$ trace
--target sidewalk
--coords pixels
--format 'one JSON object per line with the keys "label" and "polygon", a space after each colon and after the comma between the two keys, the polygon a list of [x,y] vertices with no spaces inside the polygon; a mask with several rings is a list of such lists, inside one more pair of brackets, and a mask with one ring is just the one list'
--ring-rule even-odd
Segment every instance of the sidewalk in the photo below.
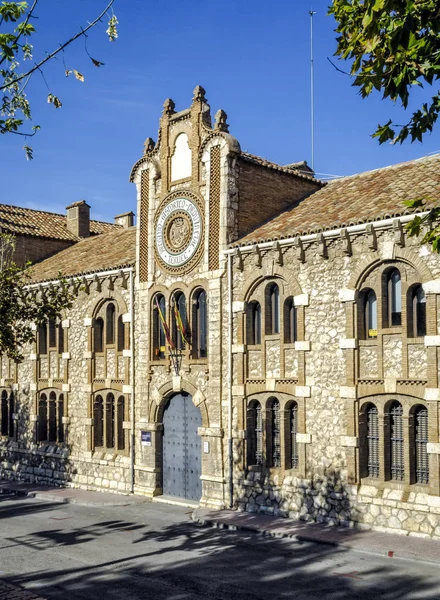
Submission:
{"label": "sidewalk", "polygon": [[90,491],[74,488],[66,488],[50,487],[25,483],[21,483],[4,481],[0,481],[0,494],[13,494],[19,496],[30,497],[60,503],[102,507],[121,507],[148,502],[148,499],[142,496],[127,495],[105,492],[100,492]]}
{"label": "sidewalk", "polygon": [[409,536],[325,525],[305,522],[279,517],[273,517],[261,514],[240,512],[229,510],[211,510],[198,508],[193,512],[192,517],[195,522],[202,525],[232,530],[251,531],[264,535],[276,537],[292,538],[301,541],[313,542],[348,548],[356,551],[393,558],[407,559],[429,563],[440,564],[440,541]]}

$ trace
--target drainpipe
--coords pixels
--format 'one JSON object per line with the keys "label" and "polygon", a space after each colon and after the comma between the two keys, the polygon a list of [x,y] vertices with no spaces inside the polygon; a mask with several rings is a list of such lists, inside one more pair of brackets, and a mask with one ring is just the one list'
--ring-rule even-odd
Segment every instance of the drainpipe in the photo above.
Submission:
{"label": "drainpipe", "polygon": [[133,268],[131,268],[129,272],[129,289],[130,311],[130,339],[131,343],[130,364],[131,397],[130,407],[131,415],[131,428],[130,461],[130,489],[131,493],[134,493],[135,474],[134,466],[135,458],[135,348],[134,325],[134,285]]}
{"label": "drainpipe", "polygon": [[232,302],[232,254],[227,254],[228,264],[227,274],[228,284],[228,313],[229,317],[228,324],[228,370],[227,374],[228,380],[228,448],[229,480],[229,505],[231,509],[233,506],[233,450],[232,425],[233,408],[232,385],[233,364],[232,357],[232,345],[233,325]]}

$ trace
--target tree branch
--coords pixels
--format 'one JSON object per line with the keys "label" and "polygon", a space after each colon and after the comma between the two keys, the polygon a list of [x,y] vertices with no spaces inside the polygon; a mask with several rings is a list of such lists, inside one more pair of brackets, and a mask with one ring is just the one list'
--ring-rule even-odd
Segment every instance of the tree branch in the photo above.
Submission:
{"label": "tree branch", "polygon": [[[39,0],[34,0],[34,2],[30,10],[27,15],[26,19],[23,23],[23,28],[25,27],[29,21],[38,1]],[[12,43],[12,45],[17,44],[23,32],[23,29],[18,33],[18,34],[15,39]],[[6,55],[1,59],[0,60],[0,66],[6,59]]]}
{"label": "tree branch", "polygon": [[30,75],[55,56],[74,41],[80,37],[86,34],[86,32],[99,22],[114,2],[114,0],[111,0],[109,3],[99,16],[84,29],[79,32],[74,36],[57,49],[46,56],[46,57],[27,72],[21,75],[8,84],[0,85],[0,91],[9,87],[11,84],[16,83],[29,76]]}

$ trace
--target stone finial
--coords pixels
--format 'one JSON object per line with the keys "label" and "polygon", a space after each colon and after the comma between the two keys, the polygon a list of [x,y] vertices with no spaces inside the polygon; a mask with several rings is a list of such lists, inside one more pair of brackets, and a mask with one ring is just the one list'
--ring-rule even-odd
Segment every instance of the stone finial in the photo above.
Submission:
{"label": "stone finial", "polygon": [[163,113],[165,115],[170,115],[175,113],[175,104],[173,100],[169,98],[165,100],[163,107],[164,108]]}
{"label": "stone finial", "polygon": [[151,137],[147,137],[144,143],[144,154],[146,154],[154,150],[155,144],[154,140]]}
{"label": "stone finial", "polygon": [[227,123],[227,116],[226,112],[221,109],[220,109],[216,112],[215,116],[215,120],[214,129],[218,131],[222,131],[227,132],[229,131],[229,126]]}
{"label": "stone finial", "polygon": [[198,85],[194,88],[193,95],[193,102],[197,102],[198,101],[203,102],[207,102],[205,95],[206,93],[205,89],[202,86]]}

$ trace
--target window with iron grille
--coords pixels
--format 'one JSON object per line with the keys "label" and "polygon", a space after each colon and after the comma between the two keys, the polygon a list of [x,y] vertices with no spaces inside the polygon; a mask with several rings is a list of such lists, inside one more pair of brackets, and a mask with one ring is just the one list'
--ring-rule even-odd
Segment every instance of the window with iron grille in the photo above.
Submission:
{"label": "window with iron grille", "polygon": [[271,466],[276,467],[281,467],[281,443],[280,420],[280,404],[277,399],[273,399],[271,405],[271,433],[270,438],[271,446],[270,450],[271,462]]}
{"label": "window with iron grille", "polygon": [[398,269],[393,269],[387,273],[387,287],[386,291],[387,313],[387,322],[385,326],[389,327],[401,325],[402,304],[402,298],[401,277]]}
{"label": "window with iron grille", "polygon": [[269,288],[269,314],[270,316],[268,326],[266,332],[270,334],[278,334],[280,331],[280,300],[279,289],[278,285],[274,284]]}
{"label": "window with iron grille", "polygon": [[425,484],[429,483],[429,456],[427,452],[428,436],[428,410],[424,407],[419,407],[414,414],[415,426],[414,430],[415,436],[415,452],[416,482],[419,483]]}
{"label": "window with iron grille", "polygon": [[261,344],[261,307],[259,303],[255,301],[249,303],[247,311],[247,343],[251,345],[257,345]]}
{"label": "window with iron grille", "polygon": [[9,393],[5,390],[3,390],[1,396],[1,435],[13,438],[14,434],[14,422],[13,418],[14,408],[14,397],[12,393]]}
{"label": "window with iron grille", "polygon": [[42,393],[39,398],[38,405],[38,431],[37,436],[39,442],[45,442],[64,443],[64,426],[63,422],[64,410],[64,395],[54,391],[50,391],[49,398],[46,393]]}
{"label": "window with iron grille", "polygon": [[403,408],[401,404],[397,402],[392,404],[390,412],[390,442],[391,474],[391,480],[402,481],[404,478],[404,445],[403,422]]}
{"label": "window with iron grille", "polygon": [[125,398],[121,395],[116,399],[114,392],[108,392],[105,398],[105,402],[101,395],[97,395],[94,400],[93,409],[94,432],[93,439],[95,448],[124,450],[125,446],[125,438],[123,425],[125,418]]}
{"label": "window with iron grille", "polygon": [[248,466],[257,465],[262,465],[262,443],[263,425],[261,405],[258,401],[251,401],[247,410],[247,460]]}
{"label": "window with iron grille", "polygon": [[298,405],[294,402],[290,408],[290,417],[289,421],[290,423],[291,457],[291,463],[290,468],[296,469],[299,465],[299,458],[297,437],[298,429]]}
{"label": "window with iron grille", "polygon": [[375,405],[371,405],[367,412],[367,429],[368,451],[368,459],[367,463],[368,469],[368,476],[376,478],[379,477],[379,430],[378,411]]}

